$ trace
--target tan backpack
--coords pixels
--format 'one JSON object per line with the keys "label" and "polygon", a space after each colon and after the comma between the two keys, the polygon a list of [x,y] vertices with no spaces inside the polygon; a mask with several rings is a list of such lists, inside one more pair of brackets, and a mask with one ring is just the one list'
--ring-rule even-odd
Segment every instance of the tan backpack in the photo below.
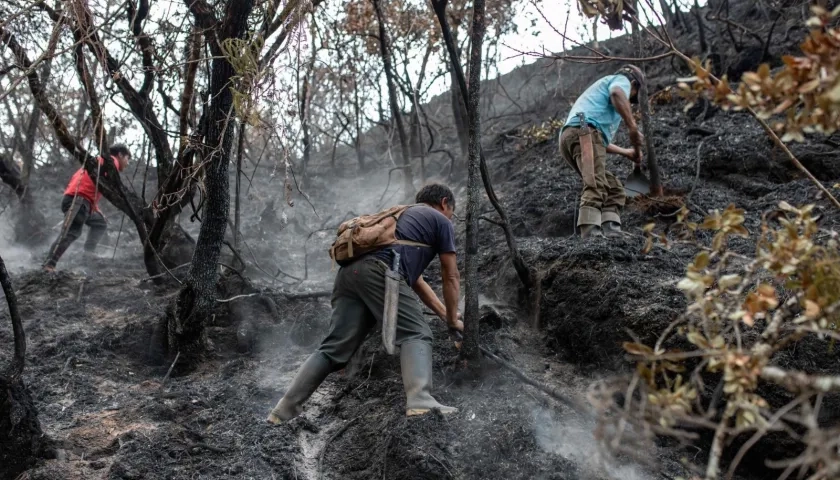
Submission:
{"label": "tan backpack", "polygon": [[336,239],[328,251],[333,261],[341,264],[367,253],[390,245],[397,244],[424,247],[430,247],[430,245],[412,241],[395,239],[397,220],[403,212],[414,205],[398,205],[375,214],[359,216],[344,222],[338,227]]}

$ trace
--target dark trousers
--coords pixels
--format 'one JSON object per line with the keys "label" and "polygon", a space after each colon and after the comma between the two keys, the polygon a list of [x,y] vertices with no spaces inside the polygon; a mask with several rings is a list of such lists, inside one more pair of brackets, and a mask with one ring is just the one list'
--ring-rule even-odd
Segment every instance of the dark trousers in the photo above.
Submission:
{"label": "dark trousers", "polygon": [[[84,225],[88,226],[89,230],[84,247],[86,252],[94,252],[99,242],[106,232],[107,223],[103,215],[99,212],[93,212],[89,201],[81,197],[75,197],[71,195],[65,195],[62,200],[61,208],[66,217],[62,225],[62,231],[50,249],[49,256],[45,265],[54,267],[67,248],[81,235]],[[68,221],[70,227],[63,233]]]}
{"label": "dark trousers", "polygon": [[[330,331],[317,350],[330,361],[333,371],[343,368],[374,327],[382,322],[384,303],[386,265],[381,261],[369,257],[342,268],[337,273],[331,300],[332,308]],[[433,337],[431,329],[423,315],[421,306],[407,283],[401,281],[399,290],[396,345],[419,341],[430,343]]]}

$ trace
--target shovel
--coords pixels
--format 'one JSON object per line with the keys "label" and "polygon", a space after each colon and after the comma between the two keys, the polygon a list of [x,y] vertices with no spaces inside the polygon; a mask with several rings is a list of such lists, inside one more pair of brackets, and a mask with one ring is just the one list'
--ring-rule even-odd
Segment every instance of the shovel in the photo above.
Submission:
{"label": "shovel", "polygon": [[632,173],[625,181],[625,193],[627,197],[632,198],[641,195],[646,195],[650,193],[650,180],[642,173],[640,165],[636,165]]}
{"label": "shovel", "polygon": [[397,251],[393,251],[393,260],[391,269],[386,270],[385,275],[385,290],[382,335],[382,342],[386,352],[390,355],[394,355],[395,350],[396,325],[398,312],[399,290],[401,279],[399,272],[400,255]]}

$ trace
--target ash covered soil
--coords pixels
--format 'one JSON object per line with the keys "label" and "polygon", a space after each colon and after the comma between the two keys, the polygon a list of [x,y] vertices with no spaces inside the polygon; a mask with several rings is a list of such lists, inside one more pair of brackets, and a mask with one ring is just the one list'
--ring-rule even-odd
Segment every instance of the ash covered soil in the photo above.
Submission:
{"label": "ash covered soil", "polygon": [[[429,318],[435,335],[435,394],[441,402],[461,409],[456,415],[406,419],[398,357],[387,357],[373,334],[350,369],[331,375],[308,402],[303,417],[277,427],[263,421],[298,368],[328,329],[330,307],[327,297],[301,298],[286,295],[275,283],[255,282],[277,308],[255,296],[221,303],[208,329],[214,350],[194,370],[167,375],[170,364],[152,365],[147,355],[152,330],[177,290],[177,285],[155,287],[145,273],[135,240],[114,260],[105,255],[83,265],[71,255],[53,276],[39,272],[33,264],[12,272],[28,339],[25,379],[36,402],[44,431],[58,443],[59,459],[46,460],[26,473],[30,479],[124,479],[215,478],[340,479],[647,479],[689,476],[683,461],[702,463],[703,453],[666,444],[649,453],[652,466],[600,456],[591,422],[485,359],[480,376],[463,375],[456,358],[458,353],[440,321]],[[643,253],[642,226],[655,220],[659,232],[674,220],[675,205],[688,203],[692,220],[733,203],[747,211],[746,227],[755,235],[762,215],[783,199],[793,204],[816,203],[824,228],[837,229],[840,217],[747,116],[714,111],[683,113],[683,103],[676,99],[654,105],[655,143],[667,190],[665,199],[630,202],[624,215],[625,237],[584,242],[572,236],[580,181],[557,155],[556,140],[528,145],[512,130],[485,138],[486,153],[499,197],[507,208],[525,260],[540,272],[539,314],[520,292],[499,228],[482,222],[480,275],[482,286],[481,344],[537,379],[584,403],[591,381],[629,370],[620,345],[634,337],[649,343],[683,310],[686,301],[675,287],[697,250],[677,244]],[[288,273],[305,278],[308,291],[329,290],[328,232],[309,236],[309,231],[331,227],[350,212],[371,211],[380,204],[380,187],[371,199],[364,182],[385,185],[384,173],[355,178],[314,177],[308,188],[319,214],[271,239],[257,238],[257,214],[251,215],[244,231],[259,259],[271,258]],[[801,161],[828,186],[840,180],[836,136],[792,146]],[[840,369],[837,354],[825,355],[827,345],[809,345],[784,352],[790,362],[828,371]],[[564,114],[570,100],[553,92],[534,105],[551,105]],[[6,352],[12,336],[5,307],[0,315],[0,342]],[[621,179],[630,173],[630,163],[613,156],[607,163]],[[755,249],[754,237],[732,241],[735,250],[748,255]],[[254,336],[244,352],[237,334],[246,326]],[[739,470],[746,478],[762,478],[749,470],[756,464],[746,460]],[[426,276],[437,287],[437,267],[433,264]],[[590,81],[613,68],[604,67],[583,80]],[[662,67],[659,86],[673,80]],[[482,211],[493,218],[490,204],[482,204]],[[459,242],[463,241],[464,224],[458,223]],[[544,120],[556,112],[536,111]],[[381,201],[400,202],[398,193]],[[220,291],[220,299],[238,292]],[[295,209],[309,209],[301,199]],[[623,131],[616,143],[627,144]],[[464,205],[463,187],[457,192]]]}

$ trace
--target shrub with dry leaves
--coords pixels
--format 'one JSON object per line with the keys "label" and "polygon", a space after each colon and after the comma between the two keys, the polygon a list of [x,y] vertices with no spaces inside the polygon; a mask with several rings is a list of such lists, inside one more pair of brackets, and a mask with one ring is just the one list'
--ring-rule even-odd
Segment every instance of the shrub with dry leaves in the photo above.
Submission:
{"label": "shrub with dry leaves", "polygon": [[[826,425],[816,422],[824,395],[840,391],[840,377],[814,372],[789,370],[781,359],[783,353],[789,357],[792,344],[812,336],[828,356],[838,335],[836,326],[840,320],[840,253],[837,232],[821,230],[816,223],[813,204],[798,209],[782,201],[777,210],[764,214],[754,257],[737,254],[728,248],[730,238],[750,236],[744,225],[744,211],[733,206],[708,216],[701,225],[684,220],[688,212],[683,209],[676,226],[684,240],[695,243],[700,250],[678,285],[689,301],[686,311],[667,328],[653,346],[635,342],[623,345],[636,365],[634,376],[597,385],[591,398],[601,409],[599,433],[605,445],[619,451],[643,439],[650,441],[657,435],[668,435],[690,442],[700,439],[699,430],[714,431],[705,478],[718,478],[724,449],[738,448],[726,474],[730,476],[751,447],[769,432],[785,432],[805,450],[791,458],[767,459],[768,466],[790,473],[800,471],[813,480],[836,478],[840,475],[840,424]],[[773,404],[762,396],[763,387],[771,384],[789,391],[791,402],[785,405]],[[714,233],[709,245],[700,245],[694,234],[704,230]],[[648,225],[649,250],[657,240]],[[732,443],[733,438],[749,435],[747,443]],[[623,394],[621,399],[614,398],[617,391]]]}

